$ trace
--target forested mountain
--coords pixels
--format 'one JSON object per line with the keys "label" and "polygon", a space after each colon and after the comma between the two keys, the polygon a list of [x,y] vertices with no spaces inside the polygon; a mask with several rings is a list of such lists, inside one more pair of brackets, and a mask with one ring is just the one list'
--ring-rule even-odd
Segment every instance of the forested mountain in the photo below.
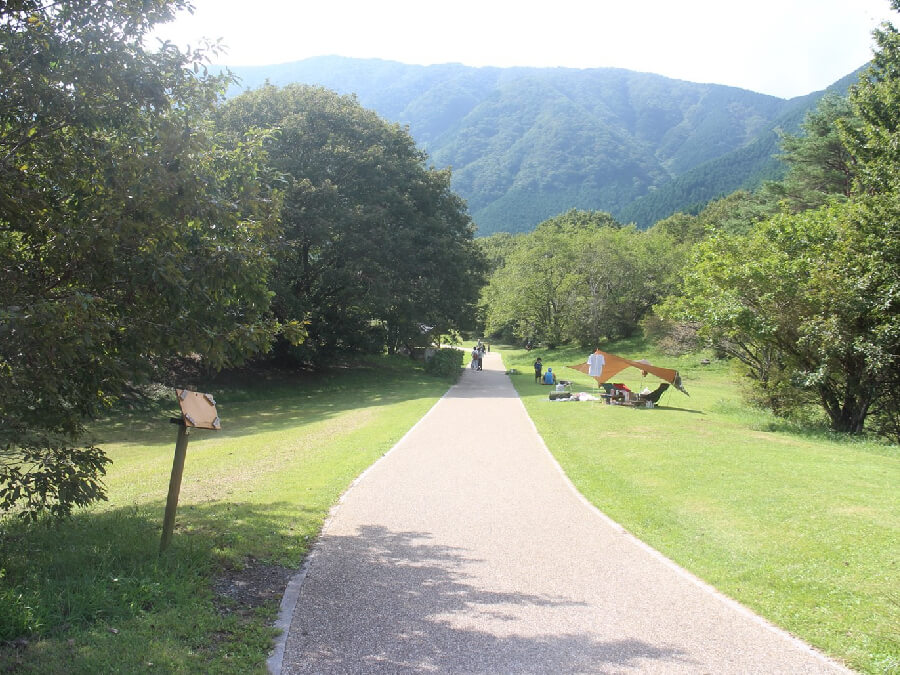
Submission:
{"label": "forested mountain", "polygon": [[767,180],[777,180],[783,177],[786,168],[777,156],[780,152],[778,130],[797,135],[808,112],[813,109],[824,94],[833,92],[844,95],[858,79],[859,70],[843,78],[823,91],[785,101],[784,111],[775,119],[751,142],[735,150],[693,168],[636,200],[617,213],[620,222],[635,222],[645,226],[658,221],[677,211],[696,213],[709,202],[740,189],[755,189]]}
{"label": "forested mountain", "polygon": [[[820,99],[822,92],[788,100],[721,85],[698,84],[619,69],[516,68],[474,68],[456,64],[418,66],[380,60],[319,57],[282,65],[232,68],[242,81],[231,93],[255,88],[267,80],[276,85],[298,82],[323,85],[340,93],[355,93],[362,104],[389,120],[409,126],[412,135],[438,167],[453,167],[453,188],[466,199],[480,234],[525,231],[547,218],[572,208],[605,210],[624,221],[646,226],[678,210],[692,210],[713,198],[781,175],[781,166],[772,156],[777,150],[776,127],[795,132],[806,113]],[[844,91],[856,78],[852,74],[833,86]]]}

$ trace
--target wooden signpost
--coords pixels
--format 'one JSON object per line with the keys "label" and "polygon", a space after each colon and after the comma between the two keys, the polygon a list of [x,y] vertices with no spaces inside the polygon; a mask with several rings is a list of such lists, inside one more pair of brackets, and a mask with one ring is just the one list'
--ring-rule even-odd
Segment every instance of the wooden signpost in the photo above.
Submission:
{"label": "wooden signpost", "polygon": [[159,552],[164,551],[169,545],[173,531],[189,436],[190,428],[197,428],[217,430],[222,429],[216,408],[216,404],[212,395],[180,389],[175,389],[182,413],[182,418],[170,418],[171,421],[179,426],[166,506]]}

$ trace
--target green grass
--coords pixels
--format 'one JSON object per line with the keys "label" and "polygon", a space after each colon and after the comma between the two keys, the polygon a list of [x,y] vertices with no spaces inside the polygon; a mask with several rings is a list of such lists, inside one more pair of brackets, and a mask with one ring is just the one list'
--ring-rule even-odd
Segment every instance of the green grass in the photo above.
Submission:
{"label": "green grass", "polygon": [[[640,538],[728,595],[853,668],[870,673],[900,673],[900,453],[897,446],[836,435],[819,428],[798,428],[742,404],[727,363],[700,364],[700,356],[674,358],[657,355],[633,341],[610,351],[634,358],[649,357],[654,364],[680,369],[689,397],[671,389],[653,411],[588,402],[550,403],[547,388],[534,384],[531,365],[537,355],[563,379],[575,380],[584,390],[597,389],[593,379],[564,367],[587,359],[584,350],[503,351],[505,365],[520,372],[511,378],[546,443],[580,491],[599,508]],[[635,390],[656,380],[625,372],[616,378]]]}
{"label": "green grass", "polygon": [[[119,414],[94,429],[114,461],[107,478],[110,502],[80,513],[61,526],[31,528],[0,520],[0,635],[28,639],[0,647],[0,669],[27,673],[264,672],[277,600],[249,611],[215,594],[215,580],[262,562],[297,568],[333,502],[355,476],[387,450],[429,409],[448,386],[401,361],[382,361],[322,377],[221,379],[203,387],[216,395],[224,427],[221,432],[195,431],[190,438],[174,542],[164,556],[157,552],[176,429],[166,419],[177,410],[172,396],[160,408]],[[900,672],[900,455],[896,446],[834,435],[820,428],[799,428],[742,405],[727,364],[699,365],[699,356],[672,359],[642,351],[640,343],[625,343],[618,352],[680,369],[691,398],[670,390],[655,410],[547,401],[548,388],[532,384],[531,363],[538,354],[562,378],[593,386],[592,379],[563,367],[587,357],[581,350],[503,351],[505,364],[520,371],[512,380],[551,450],[587,498],[645,541],[735,599],[858,670],[874,673]],[[633,388],[641,386],[639,373],[620,377]]]}
{"label": "green grass", "polygon": [[380,360],[321,377],[258,376],[215,380],[200,388],[215,394],[224,429],[219,432],[191,431],[173,542],[164,555],[157,554],[176,434],[167,418],[178,411],[172,394],[157,409],[120,413],[95,427],[97,438],[114,461],[107,476],[109,502],[84,511],[59,526],[26,527],[9,519],[0,522],[0,640],[0,671],[88,673],[264,672],[279,598],[248,611],[213,592],[215,580],[261,563],[297,568],[334,502],[360,472],[389,449],[444,393],[449,383],[426,375],[407,360]]}

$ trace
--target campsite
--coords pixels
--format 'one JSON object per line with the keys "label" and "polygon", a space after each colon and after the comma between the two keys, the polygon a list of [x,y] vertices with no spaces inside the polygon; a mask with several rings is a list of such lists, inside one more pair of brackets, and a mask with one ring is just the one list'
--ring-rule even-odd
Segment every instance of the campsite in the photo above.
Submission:
{"label": "campsite", "polygon": [[[900,615],[892,580],[897,577],[896,543],[890,533],[900,501],[892,486],[900,481],[896,445],[854,440],[788,423],[743,403],[730,366],[707,352],[668,358],[640,340],[621,342],[608,351],[677,368],[691,397],[670,389],[655,410],[606,405],[600,401],[559,405],[548,400],[546,388],[532,384],[531,363],[539,354],[548,365],[575,363],[588,353],[582,349],[503,351],[507,365],[520,371],[511,377],[529,413],[554,456],[585,497],[628,530],[733,598],[831,653],[847,654],[851,667],[866,672],[890,672],[897,664],[896,628]],[[574,373],[573,390],[596,390],[597,385],[587,374]],[[625,382],[632,388],[642,381],[639,371]]]}
{"label": "campsite", "polygon": [[[154,30],[206,0],[20,2],[0,3],[0,177],[0,673],[172,673],[545,672],[900,672],[900,34],[889,22],[867,28],[872,55],[787,101],[723,84],[685,83],[619,69],[526,68],[421,66],[403,85],[431,128],[413,126],[405,104],[379,113],[353,91],[299,78],[240,91],[236,73],[213,61],[227,49],[215,36],[185,45],[158,39]],[[230,10],[243,29],[261,17],[270,45],[273,26],[299,27],[245,7]],[[739,61],[741,71],[768,53],[758,40]],[[389,65],[379,77],[349,73],[389,93]],[[544,46],[545,18],[527,15],[539,32],[523,45]],[[352,13],[333,24],[302,23],[346,35]],[[790,38],[820,37],[803,18]],[[531,376],[538,356],[549,377],[544,386]],[[458,40],[454,46],[501,45],[503,40]],[[403,16],[368,4],[394,27]],[[465,368],[477,340],[490,346]],[[777,76],[803,69],[782,59]],[[360,26],[380,37],[374,17]]]}
{"label": "campsite", "polygon": [[[160,670],[190,669],[198,662],[213,664],[219,672],[248,672],[268,647],[272,620],[286,575],[302,561],[333,501],[360,471],[395,442],[446,391],[446,382],[417,374],[402,357],[391,362],[370,361],[350,373],[336,372],[303,385],[267,377],[215,382],[224,431],[193,439],[172,553],[158,563],[155,557],[174,433],[165,419],[175,400],[107,420],[96,428],[115,460],[107,478],[111,501],[75,515],[63,537],[51,530],[21,546],[21,556],[6,559],[10,576],[33,579],[15,587],[23,600],[5,605],[8,622],[38,622],[50,628],[68,621],[66,632],[49,631],[25,651],[16,646],[0,651],[4,664],[20,661],[24,673],[56,666],[80,673],[100,664],[151,663]],[[508,347],[499,348],[524,405],[551,451],[585,497],[631,532],[735,599],[863,672],[884,672],[896,655],[895,548],[890,525],[900,505],[892,486],[900,481],[895,447],[875,441],[854,440],[793,426],[743,404],[726,362],[699,363],[707,353],[669,359],[643,344],[620,343],[609,350],[636,359],[645,358],[677,368],[691,397],[669,390],[655,410],[605,405],[601,401],[558,405],[547,400],[547,388],[535,384],[529,370],[536,353]],[[570,348],[541,352],[550,366],[577,363],[586,351]],[[61,586],[42,583],[60,563],[84,571]],[[25,612],[25,607],[49,608],[60,594],[68,598],[65,617]],[[178,646],[206,640],[207,631],[218,631],[217,646],[205,655]],[[597,390],[591,377],[575,372],[575,387]],[[24,543],[21,527],[8,523],[5,537]],[[63,561],[51,554],[62,541],[69,553]],[[239,587],[258,590],[258,596],[232,594]],[[207,577],[219,592],[207,590]]]}
{"label": "campsite", "polygon": [[[629,359],[602,351],[597,349],[587,357],[586,362],[567,366],[574,371],[589,374],[604,391],[600,396],[607,403],[637,407],[654,408],[671,385],[687,396],[679,371],[651,364],[647,359]],[[633,376],[636,371],[641,375],[640,385],[630,388],[623,382],[613,382],[613,379],[621,379],[620,374],[627,373]],[[645,383],[648,373],[662,382],[655,383],[652,391]]]}

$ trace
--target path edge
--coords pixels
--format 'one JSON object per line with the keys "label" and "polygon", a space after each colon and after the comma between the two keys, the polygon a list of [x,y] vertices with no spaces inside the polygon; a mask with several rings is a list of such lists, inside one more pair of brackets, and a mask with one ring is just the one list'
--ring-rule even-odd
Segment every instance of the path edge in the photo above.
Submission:
{"label": "path edge", "polygon": [[633,544],[650,555],[680,576],[701,589],[722,603],[784,639],[826,664],[840,670],[849,675],[856,675],[854,671],[788,631],[776,625],[695,575],[662,553],[633,534],[625,527],[613,519],[591,502],[580,492],[551,451],[542,437],[510,378],[510,384],[516,392],[518,400],[546,455],[577,499],[609,527],[618,531]]}
{"label": "path edge", "polygon": [[[388,450],[379,457],[354,479],[330,509],[321,529],[297,573],[290,578],[282,598],[277,619],[273,627],[280,631],[266,661],[267,672],[271,675],[280,675],[282,670],[287,639],[292,622],[294,612],[299,599],[302,586],[312,561],[316,555],[321,537],[325,534],[337,511],[350,491],[366,477],[375,467],[398,448],[417,427],[423,423],[459,383],[457,382],[450,387],[412,427]],[[460,374],[461,379],[466,373],[463,367]]]}

